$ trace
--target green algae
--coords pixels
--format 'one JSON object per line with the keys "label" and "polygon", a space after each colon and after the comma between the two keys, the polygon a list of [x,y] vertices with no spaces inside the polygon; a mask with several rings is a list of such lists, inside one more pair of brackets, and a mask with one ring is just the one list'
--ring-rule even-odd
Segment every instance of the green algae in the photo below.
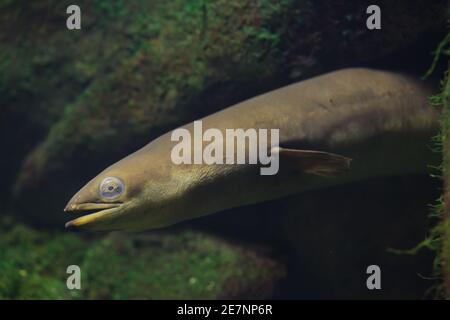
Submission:
{"label": "green algae", "polygon": [[[1,225],[2,231],[0,235],[0,299],[206,299],[229,298],[269,298],[276,284],[284,276],[284,269],[278,262],[249,250],[227,244],[219,239],[192,231],[185,231],[174,234],[147,234],[135,235],[115,233],[103,237],[97,236],[91,239],[83,238],[77,235],[58,232],[45,232],[3,220]],[[68,290],[66,286],[66,268],[73,264],[81,266],[81,290]]]}
{"label": "green algae", "polygon": [[[436,284],[429,288],[427,294],[431,294],[437,298],[441,298],[450,299],[450,221],[449,217],[450,203],[449,183],[450,175],[450,151],[449,147],[450,129],[450,80],[449,75],[450,71],[448,68],[441,81],[441,89],[439,93],[429,98],[429,102],[432,107],[439,108],[442,112],[440,120],[440,131],[432,140],[432,151],[442,154],[442,163],[438,166],[430,168],[432,177],[436,178],[442,181],[444,187],[443,194],[431,205],[430,220],[434,221],[434,225],[430,230],[427,237],[415,247],[409,250],[395,250],[396,253],[413,255],[418,253],[421,249],[427,249],[432,251],[436,254],[433,265],[433,273],[431,277],[439,280]],[[434,71],[439,60],[442,59],[449,59],[450,55],[450,33],[448,33],[444,39],[439,44],[435,52],[431,66],[424,76],[425,79],[430,76]]]}

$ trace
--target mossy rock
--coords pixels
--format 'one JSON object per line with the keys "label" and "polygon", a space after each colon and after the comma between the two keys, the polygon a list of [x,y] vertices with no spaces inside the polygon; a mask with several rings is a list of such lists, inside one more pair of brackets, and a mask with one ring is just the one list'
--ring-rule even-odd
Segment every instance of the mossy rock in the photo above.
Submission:
{"label": "mossy rock", "polygon": [[[97,236],[93,239],[87,239],[77,235],[65,233],[39,231],[20,225],[2,223],[0,238],[0,299],[208,299],[269,298],[273,296],[275,288],[284,275],[284,268],[282,264],[252,249],[229,244],[217,238],[191,231],[183,231],[173,234],[162,234],[156,233],[135,235],[115,233],[102,237]],[[79,265],[81,269],[81,290],[68,290],[66,286],[66,268],[70,265]]]}
{"label": "mossy rock", "polygon": [[[442,175],[444,183],[444,191],[435,208],[435,213],[441,220],[431,233],[430,241],[432,241],[431,246],[437,253],[435,264],[436,274],[440,276],[443,280],[439,292],[443,298],[450,300],[450,64],[443,80],[442,90],[440,94],[434,97],[435,101],[440,106],[442,106],[443,113],[441,123],[442,127],[440,136],[437,140],[438,148],[442,149],[443,154]],[[450,32],[442,43],[441,48],[443,57],[447,59],[450,57]],[[439,51],[438,56],[441,54]]]}

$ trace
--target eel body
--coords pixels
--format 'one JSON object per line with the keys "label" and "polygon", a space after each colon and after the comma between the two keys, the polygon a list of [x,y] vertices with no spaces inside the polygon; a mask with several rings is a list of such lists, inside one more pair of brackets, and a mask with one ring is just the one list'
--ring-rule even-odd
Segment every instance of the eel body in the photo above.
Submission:
{"label": "eel body", "polygon": [[[314,174],[314,170],[302,170],[302,165],[291,165],[288,157],[280,156],[279,172],[274,175],[261,175],[258,165],[208,164],[174,164],[170,154],[177,142],[173,141],[169,132],[154,140],[139,150],[107,168],[83,187],[68,203],[64,211],[90,213],[66,223],[68,227],[96,230],[139,230],[159,228],[204,215],[239,206],[266,201],[309,190],[375,177],[403,174],[426,173],[434,157],[429,147],[430,139],[438,130],[438,114],[427,102],[433,90],[423,81],[402,74],[366,69],[356,68],[336,71],[278,89],[237,104],[202,119],[203,130],[214,127],[222,132],[229,128],[279,129],[279,146],[291,150],[310,150],[342,155],[352,159],[350,169],[336,176],[326,176]],[[112,186],[118,190],[119,197],[112,199],[103,198],[100,191],[103,183],[108,177],[118,178],[121,184]],[[192,132],[194,124],[187,124],[184,128]]]}

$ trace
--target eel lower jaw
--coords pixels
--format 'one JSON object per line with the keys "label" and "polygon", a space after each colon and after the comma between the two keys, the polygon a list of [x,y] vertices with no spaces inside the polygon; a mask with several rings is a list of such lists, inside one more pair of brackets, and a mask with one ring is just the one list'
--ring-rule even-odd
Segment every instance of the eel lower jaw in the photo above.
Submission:
{"label": "eel lower jaw", "polygon": [[110,217],[113,213],[117,212],[123,203],[83,203],[79,204],[68,204],[64,210],[65,212],[74,213],[87,213],[82,216],[70,221],[65,224],[65,228],[72,230],[76,230],[91,226],[105,220]]}

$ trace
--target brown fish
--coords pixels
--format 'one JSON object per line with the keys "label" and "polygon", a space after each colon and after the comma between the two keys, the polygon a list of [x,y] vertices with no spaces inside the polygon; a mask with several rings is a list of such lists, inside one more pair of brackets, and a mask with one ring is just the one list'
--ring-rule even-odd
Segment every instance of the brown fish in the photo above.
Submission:
{"label": "brown fish", "polygon": [[[434,157],[428,146],[431,136],[438,131],[438,114],[427,102],[432,92],[423,81],[395,73],[356,68],[337,71],[293,84],[250,99],[201,119],[204,130],[215,127],[222,132],[229,128],[279,129],[279,147],[272,152],[278,152],[280,164],[278,174],[261,176],[259,164],[175,164],[171,159],[171,152],[177,143],[171,140],[171,132],[166,133],[135,152],[107,168],[85,185],[67,204],[65,212],[90,213],[67,223],[66,227],[96,230],[141,230],[159,228],[226,209],[269,200],[313,189],[379,176],[425,172]],[[193,123],[182,127],[193,133]],[[353,159],[349,170],[349,158]]]}

